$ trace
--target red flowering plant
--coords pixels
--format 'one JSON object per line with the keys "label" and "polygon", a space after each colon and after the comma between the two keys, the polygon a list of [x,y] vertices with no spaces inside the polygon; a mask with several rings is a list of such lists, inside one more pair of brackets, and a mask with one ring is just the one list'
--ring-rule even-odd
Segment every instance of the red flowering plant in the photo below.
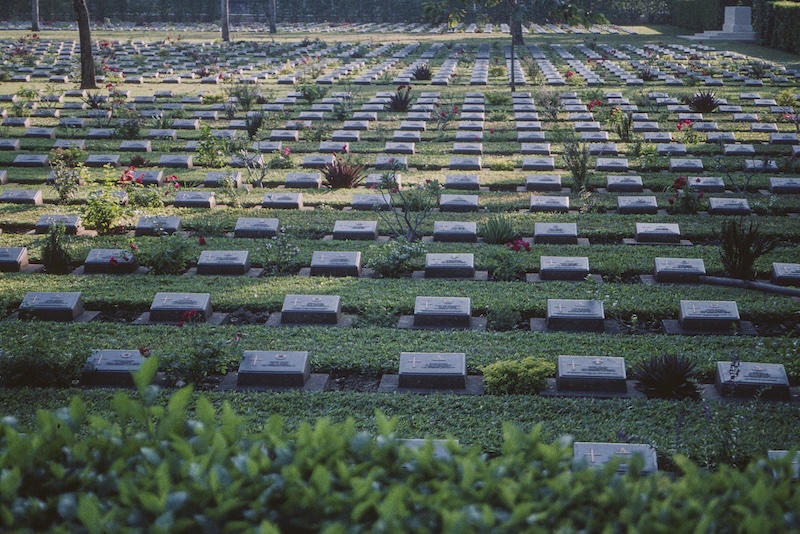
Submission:
{"label": "red flowering plant", "polygon": [[697,144],[700,140],[700,134],[695,130],[693,121],[686,119],[682,119],[676,125],[676,129],[679,135],[679,139],[686,144]]}
{"label": "red flowering plant", "polygon": [[227,374],[228,370],[240,364],[242,356],[242,351],[240,344],[242,337],[242,333],[238,332],[231,338],[208,339],[208,336],[196,336],[193,340],[174,352],[170,352],[162,355],[160,362],[166,380],[172,384],[177,385],[193,384],[199,388],[212,387],[210,377],[217,377]]}
{"label": "red flowering plant", "polygon": [[432,114],[432,118],[436,121],[436,128],[439,132],[445,130],[451,121],[456,120],[460,113],[460,109],[458,105],[452,104],[440,104],[438,102]]}
{"label": "red flowering plant", "polygon": [[791,124],[793,124],[795,128],[797,133],[800,134],[800,113],[785,113],[779,116],[779,121]]}
{"label": "red flowering plant", "polygon": [[[704,193],[691,187],[690,179],[685,176],[680,176],[674,180],[669,189],[673,191],[673,196],[668,199],[669,206],[668,211],[672,214],[695,214],[704,207]],[[691,178],[695,183],[699,183],[701,178]]]}
{"label": "red flowering plant", "polygon": [[510,251],[519,252],[531,252],[531,243],[522,239],[516,239],[516,240],[509,242],[505,245]]}

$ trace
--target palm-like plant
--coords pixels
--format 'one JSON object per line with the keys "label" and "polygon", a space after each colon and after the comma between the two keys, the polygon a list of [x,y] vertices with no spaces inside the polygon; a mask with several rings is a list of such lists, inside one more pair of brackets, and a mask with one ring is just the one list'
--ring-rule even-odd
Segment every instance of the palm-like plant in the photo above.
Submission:
{"label": "palm-like plant", "polygon": [[400,112],[408,111],[411,101],[411,93],[412,87],[403,85],[398,87],[396,93],[390,96],[390,99],[386,106],[389,111]]}
{"label": "palm-like plant", "polygon": [[634,368],[633,376],[639,383],[636,387],[650,398],[675,399],[697,399],[699,395],[698,387],[695,379],[697,372],[695,361],[688,357],[681,355],[663,354],[637,363]]}

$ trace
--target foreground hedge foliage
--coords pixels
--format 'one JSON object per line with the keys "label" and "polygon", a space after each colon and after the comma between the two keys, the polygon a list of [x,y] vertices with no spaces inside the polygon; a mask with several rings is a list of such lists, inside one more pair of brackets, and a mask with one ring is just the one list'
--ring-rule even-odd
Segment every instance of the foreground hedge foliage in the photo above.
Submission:
{"label": "foreground hedge foliage", "polygon": [[449,459],[435,459],[431,445],[417,452],[402,446],[392,433],[394,423],[377,415],[378,438],[356,430],[354,421],[332,425],[327,419],[301,425],[295,432],[286,432],[278,418],[270,419],[261,432],[246,432],[242,419],[225,403],[218,414],[209,401],[199,397],[193,414],[188,411],[191,389],[174,392],[166,406],[157,405],[158,390],[149,384],[158,363],[152,358],[136,378],[139,396],[117,393],[111,417],[87,416],[87,406],[77,398],[59,412],[40,412],[37,430],[20,434],[8,420],[0,424],[0,523],[4,528],[88,532],[134,528],[161,532],[316,531],[548,532],[559,531],[784,531],[800,528],[800,486],[792,481],[790,463],[753,462],[744,472],[723,466],[718,472],[706,472],[679,455],[674,460],[680,471],[674,479],[662,474],[644,476],[635,460],[629,475],[616,476],[613,465],[601,470],[573,469],[568,440],[545,444],[538,426],[527,435],[506,424],[502,452],[488,459],[476,448],[466,449],[451,445]]}

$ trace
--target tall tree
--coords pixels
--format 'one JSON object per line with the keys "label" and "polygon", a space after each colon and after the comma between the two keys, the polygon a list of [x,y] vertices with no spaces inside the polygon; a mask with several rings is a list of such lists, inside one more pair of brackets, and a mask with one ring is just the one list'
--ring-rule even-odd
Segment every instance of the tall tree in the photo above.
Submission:
{"label": "tall tree", "polygon": [[81,69],[81,89],[96,89],[97,87],[95,78],[96,74],[93,56],[89,14],[88,8],[85,0],[73,0],[73,6],[77,20],[79,32],[80,55]]}
{"label": "tall tree", "polygon": [[267,7],[269,23],[269,33],[274,34],[277,32],[277,11],[276,0],[267,0]]}
{"label": "tall tree", "polygon": [[229,0],[221,0],[221,36],[223,42],[230,42],[229,19]]}
{"label": "tall tree", "polygon": [[32,0],[32,18],[31,31],[36,32],[40,31],[40,23],[39,0]]}

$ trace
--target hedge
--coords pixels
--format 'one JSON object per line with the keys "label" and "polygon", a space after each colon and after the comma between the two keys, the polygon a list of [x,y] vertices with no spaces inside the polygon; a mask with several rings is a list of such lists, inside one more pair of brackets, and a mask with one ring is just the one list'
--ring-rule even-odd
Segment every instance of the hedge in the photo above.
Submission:
{"label": "hedge", "polygon": [[157,389],[147,385],[155,372],[155,359],[136,378],[139,395],[117,394],[110,417],[89,416],[86,404],[75,397],[65,409],[40,413],[36,430],[20,433],[8,419],[0,424],[0,524],[7,530],[94,532],[134,529],[158,532],[239,531],[336,533],[370,531],[434,532],[715,531],[779,532],[800,529],[800,485],[793,481],[791,461],[754,461],[743,471],[723,466],[716,473],[702,470],[684,457],[675,455],[676,475],[641,473],[641,459],[633,458],[626,474],[618,475],[616,462],[596,470],[573,462],[569,437],[548,444],[538,426],[528,433],[504,424],[501,454],[489,458],[477,448],[449,444],[445,456],[435,455],[431,443],[416,451],[402,444],[394,433],[395,421],[376,415],[376,434],[358,430],[352,420],[333,425],[327,418],[300,425],[296,431],[286,432],[278,418],[269,418],[262,430],[250,432],[226,402],[218,413],[210,402],[201,396],[190,411],[191,389],[185,388],[171,395],[166,406],[157,403]]}
{"label": "hedge", "polygon": [[766,0],[753,0],[753,25],[760,44],[772,48],[788,51],[796,54],[800,53],[800,2],[786,1],[771,2]]}

